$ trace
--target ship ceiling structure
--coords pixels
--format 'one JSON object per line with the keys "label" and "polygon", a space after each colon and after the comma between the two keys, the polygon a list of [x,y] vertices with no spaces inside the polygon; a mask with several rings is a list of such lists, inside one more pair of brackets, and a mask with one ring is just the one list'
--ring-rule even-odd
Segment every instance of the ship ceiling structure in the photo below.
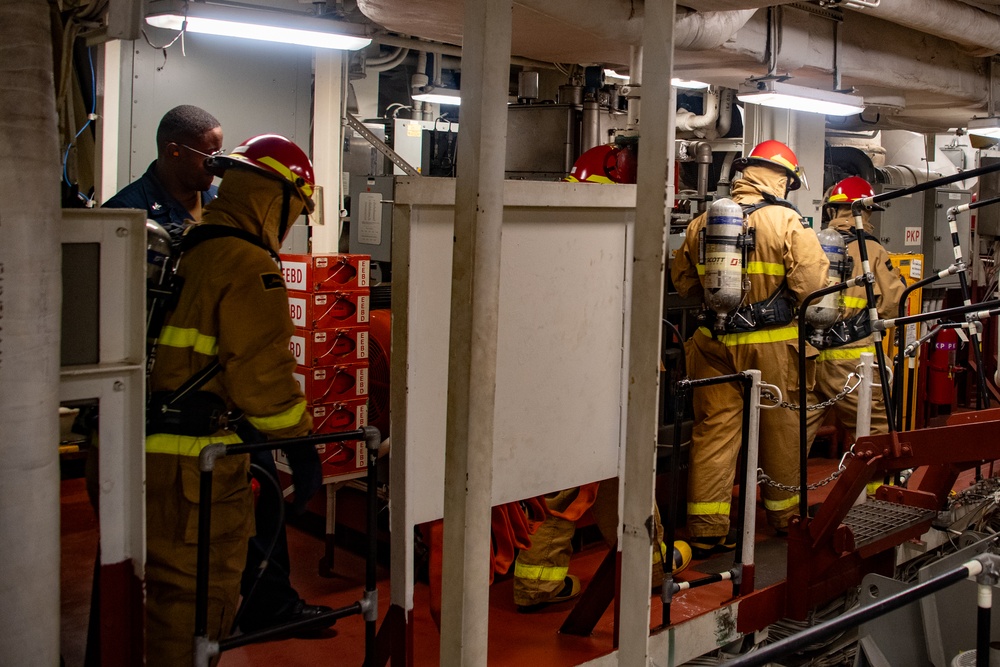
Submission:
{"label": "ship ceiling structure", "polygon": [[[934,133],[965,126],[970,118],[989,114],[991,83],[1000,73],[992,63],[1000,50],[1000,0],[880,0],[878,6],[852,9],[848,3],[782,2],[763,0],[679,0],[675,33],[675,76],[735,89],[747,79],[772,74],[790,77],[795,84],[828,90],[853,89],[865,99],[867,111],[838,125],[840,129],[907,129]],[[641,0],[514,0],[512,56],[560,64],[602,64],[627,72],[631,49],[640,43],[644,6]],[[460,0],[356,0],[363,15],[391,32],[454,45],[461,44],[464,3]],[[1000,102],[1000,90],[992,96]]]}

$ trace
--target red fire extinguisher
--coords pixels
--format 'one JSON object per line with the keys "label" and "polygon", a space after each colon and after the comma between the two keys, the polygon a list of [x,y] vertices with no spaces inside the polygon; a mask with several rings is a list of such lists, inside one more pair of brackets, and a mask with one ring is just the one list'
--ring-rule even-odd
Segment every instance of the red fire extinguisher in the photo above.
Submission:
{"label": "red fire extinguisher", "polygon": [[955,387],[956,355],[959,344],[959,338],[955,328],[946,328],[938,331],[934,339],[934,343],[928,354],[927,399],[930,404],[951,406],[955,399]]}

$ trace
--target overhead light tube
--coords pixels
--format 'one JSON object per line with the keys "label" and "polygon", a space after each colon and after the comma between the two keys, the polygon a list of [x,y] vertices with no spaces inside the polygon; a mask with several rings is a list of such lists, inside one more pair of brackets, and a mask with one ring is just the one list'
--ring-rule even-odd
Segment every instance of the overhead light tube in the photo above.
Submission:
{"label": "overhead light tube", "polygon": [[430,103],[448,105],[461,105],[461,96],[460,91],[455,89],[439,86],[430,85],[422,88],[421,92],[412,95],[412,100]]}
{"label": "overhead light tube", "polygon": [[746,103],[792,110],[816,113],[832,116],[847,116],[861,113],[864,109],[864,102],[861,97],[848,94],[805,87],[774,80],[761,80],[741,85],[738,94],[738,99]]}
{"label": "overhead light tube", "polygon": [[148,4],[145,21],[151,26],[171,30],[185,30],[189,32],[226,36],[313,47],[344,50],[357,50],[367,47],[373,41],[364,34],[364,28],[358,25],[311,16],[293,14],[247,7],[178,0],[154,0]]}
{"label": "overhead light tube", "polygon": [[970,135],[974,135],[988,137],[994,139],[1000,138],[1000,118],[991,115],[990,117],[976,118],[971,119],[968,124],[967,130]]}

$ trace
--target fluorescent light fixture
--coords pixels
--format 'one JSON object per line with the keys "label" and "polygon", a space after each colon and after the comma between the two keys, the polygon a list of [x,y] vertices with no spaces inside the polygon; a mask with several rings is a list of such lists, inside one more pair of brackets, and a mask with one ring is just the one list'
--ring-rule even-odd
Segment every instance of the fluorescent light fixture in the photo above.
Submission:
{"label": "fluorescent light fixture", "polygon": [[[700,81],[683,79],[675,77],[671,79],[671,85],[676,88],[684,89],[697,90],[710,88],[710,84]],[[606,68],[604,71],[605,76],[609,78],[622,80],[627,83],[630,79],[629,75],[618,74],[615,70]]]}
{"label": "fluorescent light fixture", "polygon": [[422,89],[422,92],[412,95],[412,100],[428,103],[447,105],[460,105],[461,102],[460,91],[454,89],[441,86],[427,86]]}
{"label": "fluorescent light fixture", "polygon": [[243,38],[313,47],[346,50],[357,50],[368,46],[372,40],[364,35],[364,28],[358,25],[301,14],[294,14],[255,8],[178,0],[154,0],[148,4],[145,21],[151,26],[171,30],[181,30],[186,20],[186,31],[190,32]]}
{"label": "fluorescent light fixture", "polygon": [[710,84],[695,80],[689,80],[677,78],[671,78],[671,84],[674,88],[696,90],[706,89],[710,87]]}
{"label": "fluorescent light fixture", "polygon": [[832,116],[846,116],[861,113],[864,109],[864,99],[854,95],[799,86],[775,80],[750,81],[740,86],[738,98],[742,102],[778,108],[822,114]]}
{"label": "fluorescent light fixture", "polygon": [[967,130],[970,135],[974,135],[988,137],[994,139],[1000,139],[1000,118],[993,116],[992,117],[974,118],[969,121]]}

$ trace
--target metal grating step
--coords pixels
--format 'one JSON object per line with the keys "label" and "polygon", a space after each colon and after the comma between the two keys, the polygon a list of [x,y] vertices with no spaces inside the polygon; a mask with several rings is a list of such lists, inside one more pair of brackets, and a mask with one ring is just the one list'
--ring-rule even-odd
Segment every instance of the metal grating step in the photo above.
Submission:
{"label": "metal grating step", "polygon": [[935,511],[878,500],[869,499],[864,503],[852,507],[843,521],[852,531],[855,537],[855,545],[859,548],[893,533],[898,532],[924,521],[932,519],[937,515]]}

